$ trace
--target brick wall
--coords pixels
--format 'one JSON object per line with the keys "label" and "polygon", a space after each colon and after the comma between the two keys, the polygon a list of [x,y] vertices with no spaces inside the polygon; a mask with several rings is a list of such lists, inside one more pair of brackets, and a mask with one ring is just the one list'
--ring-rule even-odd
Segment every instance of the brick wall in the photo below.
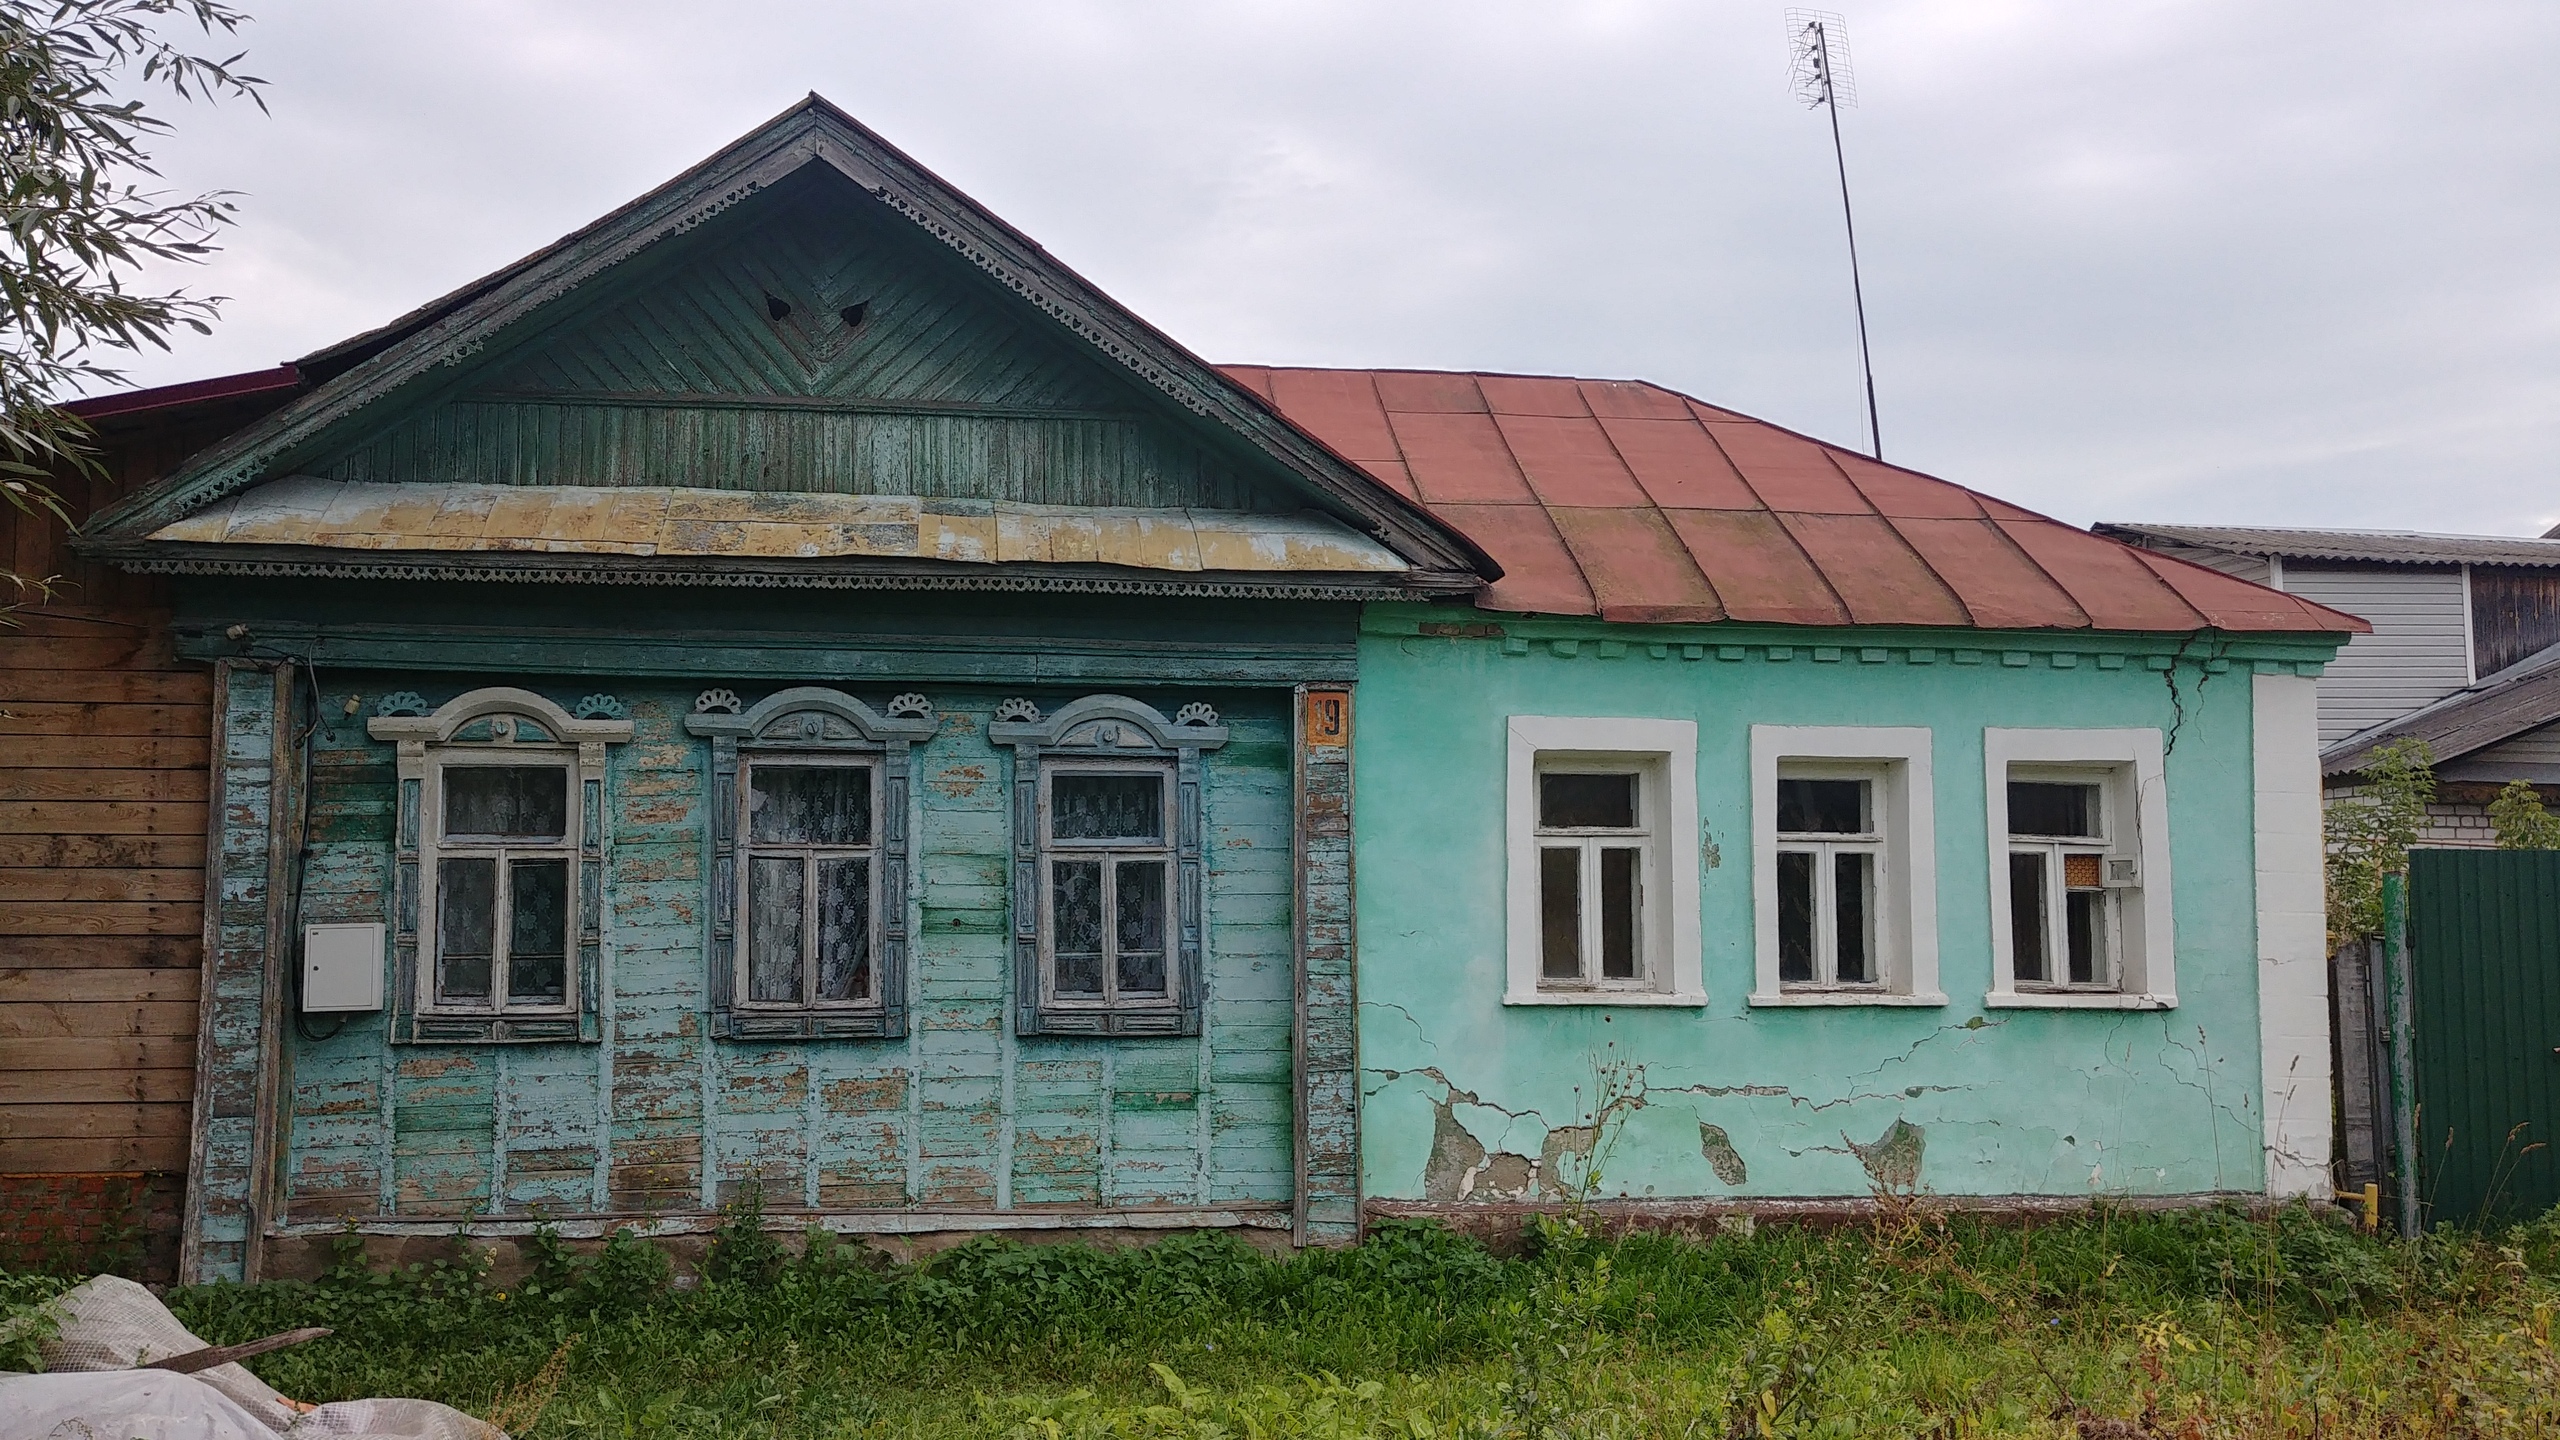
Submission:
{"label": "brick wall", "polygon": [[148,1280],[167,1280],[174,1276],[184,1190],[183,1176],[169,1170],[89,1173],[0,1174],[0,1267],[81,1274],[108,1271]]}

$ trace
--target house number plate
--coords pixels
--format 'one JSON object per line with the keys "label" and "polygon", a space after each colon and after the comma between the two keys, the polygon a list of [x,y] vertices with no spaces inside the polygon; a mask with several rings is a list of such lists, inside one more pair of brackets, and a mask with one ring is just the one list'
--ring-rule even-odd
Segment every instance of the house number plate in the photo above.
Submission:
{"label": "house number plate", "polygon": [[1312,690],[1305,693],[1304,736],[1308,747],[1340,747],[1348,744],[1351,698],[1347,691]]}

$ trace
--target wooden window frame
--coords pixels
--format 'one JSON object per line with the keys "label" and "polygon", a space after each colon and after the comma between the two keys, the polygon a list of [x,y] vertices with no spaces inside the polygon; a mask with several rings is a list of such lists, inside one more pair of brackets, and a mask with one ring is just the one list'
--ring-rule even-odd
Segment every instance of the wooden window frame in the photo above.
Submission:
{"label": "wooden window frame", "polygon": [[[628,742],[634,730],[620,702],[605,693],[585,696],[571,709],[517,687],[488,687],[464,693],[432,710],[416,692],[396,692],[379,699],[367,733],[395,744],[398,791],[389,928],[392,936],[391,1037],[394,1043],[501,1043],[596,1042],[600,1040],[601,940],[607,824],[604,794],[607,745]],[[493,973],[489,1006],[445,1006],[434,1002],[434,948],[420,933],[435,933],[435,864],[443,848],[441,774],[448,765],[521,763],[528,759],[538,764],[561,763],[571,770],[565,855],[573,860],[564,925],[568,946],[565,1004],[545,1008],[502,1007],[503,976]],[[493,847],[465,845],[459,851],[487,854]],[[502,964],[502,948],[493,944],[493,968]]]}
{"label": "wooden window frame", "polygon": [[[1119,695],[1091,695],[1072,701],[1045,715],[1030,699],[1007,699],[986,732],[991,743],[1013,749],[1014,855],[1011,903],[1017,1034],[1024,1036],[1198,1036],[1205,1002],[1206,892],[1202,755],[1225,745],[1229,733],[1205,703],[1186,704],[1171,718],[1142,701]],[[1140,764],[1168,771],[1172,865],[1169,878],[1168,981],[1171,999],[1105,1004],[1054,999],[1049,902],[1047,773]]]}
{"label": "wooden window frame", "polygon": [[[1515,715],[1506,720],[1505,841],[1506,963],[1504,1005],[1596,1005],[1699,1007],[1709,1002],[1703,984],[1699,824],[1695,721],[1668,719]],[[1567,771],[1643,774],[1639,798],[1652,846],[1641,879],[1639,978],[1592,985],[1558,985],[1544,979],[1538,776]]]}
{"label": "wooden window frame", "polygon": [[[825,686],[783,689],[748,707],[729,689],[704,690],[684,723],[687,733],[710,741],[712,839],[707,951],[712,1035],[718,1040],[902,1039],[908,1032],[912,851],[912,746],[931,740],[940,727],[930,703],[922,694],[899,694],[878,711],[851,695]],[[872,852],[872,996],[864,1001],[744,1002],[747,940],[741,918],[746,912],[747,857],[756,848],[747,839],[748,772],[757,765],[867,764],[874,767]],[[814,978],[814,967],[804,977],[804,996]]]}
{"label": "wooden window frame", "polygon": [[[802,974],[799,998],[788,1001],[761,1001],[750,998],[751,937],[742,933],[733,948],[732,992],[737,1010],[767,1013],[874,1010],[881,1005],[880,941],[882,921],[883,756],[876,752],[743,748],[738,758],[734,824],[738,842],[733,915],[750,914],[754,862],[760,858],[793,857],[801,862],[803,878],[799,958]],[[870,776],[867,841],[858,845],[755,840],[751,831],[755,772],[760,767],[779,769],[861,769]],[[851,1000],[823,1000],[816,995],[820,962],[815,923],[822,900],[815,880],[822,861],[865,860],[868,891],[866,947],[869,993]]]}
{"label": "wooden window frame", "polygon": [[[1829,992],[1850,995],[1889,993],[1890,908],[1894,900],[1889,864],[1891,856],[1889,777],[1884,766],[1870,764],[1797,762],[1781,764],[1777,777],[1782,785],[1789,780],[1847,781],[1860,785],[1867,824],[1858,832],[1776,832],[1775,856],[1802,854],[1812,858],[1813,977],[1805,980],[1780,979],[1784,990],[1793,993]],[[1870,858],[1867,907],[1869,979],[1858,982],[1839,979],[1838,858],[1857,854]]]}
{"label": "wooden window frame", "polygon": [[[430,746],[427,753],[426,834],[420,846],[420,943],[418,1013],[426,1018],[573,1016],[579,1009],[581,985],[573,954],[581,927],[579,886],[575,881],[582,825],[575,747],[536,744],[486,748]],[[452,837],[445,832],[447,779],[453,771],[486,768],[556,769],[562,777],[566,809],[563,832],[556,840],[536,837]],[[513,873],[517,860],[559,858],[567,872],[563,933],[565,978],[563,998],[557,1003],[518,1004],[509,995]],[[447,862],[459,859],[493,860],[497,882],[493,899],[490,992],[487,1001],[455,1003],[440,994],[443,967],[441,911],[443,870]]]}
{"label": "wooden window frame", "polygon": [[[1098,761],[1051,759],[1039,766],[1039,976],[1041,1004],[1044,1009],[1178,1010],[1183,1002],[1183,980],[1174,952],[1179,923],[1177,767],[1172,759]],[[1143,775],[1160,779],[1159,839],[1060,839],[1054,834],[1053,789],[1060,775]],[[1166,870],[1161,932],[1167,941],[1167,991],[1162,997],[1123,998],[1118,992],[1117,860],[1161,860]],[[1094,998],[1061,996],[1056,989],[1055,876],[1060,862],[1090,862],[1102,864],[1101,937],[1102,995]]]}
{"label": "wooden window frame", "polygon": [[[1541,864],[1539,875],[1541,916],[1539,990],[1552,995],[1600,992],[1653,993],[1662,988],[1656,974],[1667,962],[1669,948],[1656,940],[1666,923],[1658,840],[1661,792],[1666,783],[1659,756],[1605,756],[1541,754],[1535,764],[1534,777],[1541,787],[1549,775],[1586,774],[1630,775],[1637,787],[1632,827],[1562,827],[1545,824],[1540,803],[1533,796],[1533,836]],[[1571,978],[1549,975],[1545,965],[1543,920],[1545,855],[1566,850],[1576,853],[1579,973]],[[1634,976],[1611,977],[1596,973],[1605,966],[1606,901],[1591,903],[1604,893],[1602,851],[1631,849],[1637,853],[1635,906],[1632,917]]]}
{"label": "wooden window frame", "polygon": [[[1990,1008],[2161,1010],[2176,1008],[2175,943],[2165,752],[2159,729],[1986,729],[1984,733],[1986,820],[1993,984],[1983,1003]],[[2016,972],[2008,861],[2013,849],[2038,851],[2052,857],[2075,851],[2099,854],[2113,933],[2113,985],[2021,981]],[[2015,778],[2100,784],[2104,844],[2034,837],[2012,839],[2006,786]],[[2056,954],[2057,969],[2068,963]],[[2048,870],[2048,884],[2060,878]]]}
{"label": "wooden window frame", "polygon": [[[2013,986],[2020,993],[2073,994],[2119,994],[2123,992],[2124,948],[2122,889],[2103,883],[2107,860],[2118,853],[2116,837],[2120,824],[2119,777],[2113,768],[2055,767],[2012,765],[2007,783],[2043,783],[2087,786],[2095,790],[2098,812],[2094,836],[2059,836],[2023,833],[2009,825],[2006,847],[2014,901],[2014,860],[2031,855],[2037,860],[2046,899],[2043,942],[2047,976],[2036,980],[2017,974],[2014,908],[2008,953]],[[2068,897],[2075,890],[2097,895],[2100,914],[2096,934],[2095,978],[2083,982],[2070,980]],[[2094,860],[2100,885],[2072,887],[2068,881],[2069,861],[2076,857]]]}
{"label": "wooden window frame", "polygon": [[[1751,846],[1755,982],[1748,1002],[1752,1007],[1937,1006],[1947,1003],[1939,982],[1936,821],[1934,808],[1933,733],[1927,726],[1751,726]],[[1828,854],[1855,845],[1872,845],[1877,855],[1873,909],[1876,982],[1845,985],[1821,980],[1824,962],[1818,957],[1815,982],[1784,979],[1779,914],[1778,854],[1792,850],[1823,847]],[[1871,840],[1852,842],[1830,835],[1783,835],[1778,830],[1778,781],[1782,779],[1862,779],[1869,782]],[[1817,879],[1818,895],[1831,889],[1828,875]]]}

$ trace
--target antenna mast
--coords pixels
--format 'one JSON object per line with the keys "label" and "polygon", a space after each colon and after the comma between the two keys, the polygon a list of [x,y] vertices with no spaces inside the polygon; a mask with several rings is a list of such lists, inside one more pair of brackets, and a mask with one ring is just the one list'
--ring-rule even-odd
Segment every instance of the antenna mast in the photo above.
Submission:
{"label": "antenna mast", "polygon": [[1842,18],[1837,13],[1791,8],[1786,13],[1792,60],[1790,76],[1797,97],[1809,107],[1825,108],[1829,113],[1847,237],[1870,430],[1871,453],[1881,462],[1881,438],[1863,295],[1838,112],[1841,104],[1856,105],[1856,94]]}

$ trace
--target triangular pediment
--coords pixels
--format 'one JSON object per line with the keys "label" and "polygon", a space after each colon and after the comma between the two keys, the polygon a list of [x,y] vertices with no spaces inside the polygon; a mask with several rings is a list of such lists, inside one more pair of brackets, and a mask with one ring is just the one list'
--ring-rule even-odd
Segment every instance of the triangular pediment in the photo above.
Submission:
{"label": "triangular pediment", "polygon": [[[813,99],[690,174],[540,254],[390,327],[305,363],[349,367],[271,417],[201,455],[100,522],[105,547],[297,543],[374,549],[557,550],[543,534],[440,535],[469,517],[595,508],[592,492],[635,491],[625,509],[682,515],[759,516],[790,495],[830,515],[904,506],[946,533],[1071,534],[1087,513],[1193,539],[1171,554],[1244,554],[1223,537],[1287,532],[1302,554],[1360,554],[1357,571],[1404,571],[1429,588],[1466,588],[1485,567],[1474,547],[1144,324],[865,130]],[[761,558],[858,562],[883,555],[868,539],[832,547],[822,539]],[[1040,563],[1046,544],[978,547],[979,563]],[[953,559],[920,539],[892,556],[900,562]],[[1112,565],[1107,545],[1068,545],[1074,563]],[[659,537],[613,552],[645,557],[683,550]],[[361,496],[373,516],[354,529],[319,519],[345,515]],[[559,491],[548,511],[529,490]]]}

